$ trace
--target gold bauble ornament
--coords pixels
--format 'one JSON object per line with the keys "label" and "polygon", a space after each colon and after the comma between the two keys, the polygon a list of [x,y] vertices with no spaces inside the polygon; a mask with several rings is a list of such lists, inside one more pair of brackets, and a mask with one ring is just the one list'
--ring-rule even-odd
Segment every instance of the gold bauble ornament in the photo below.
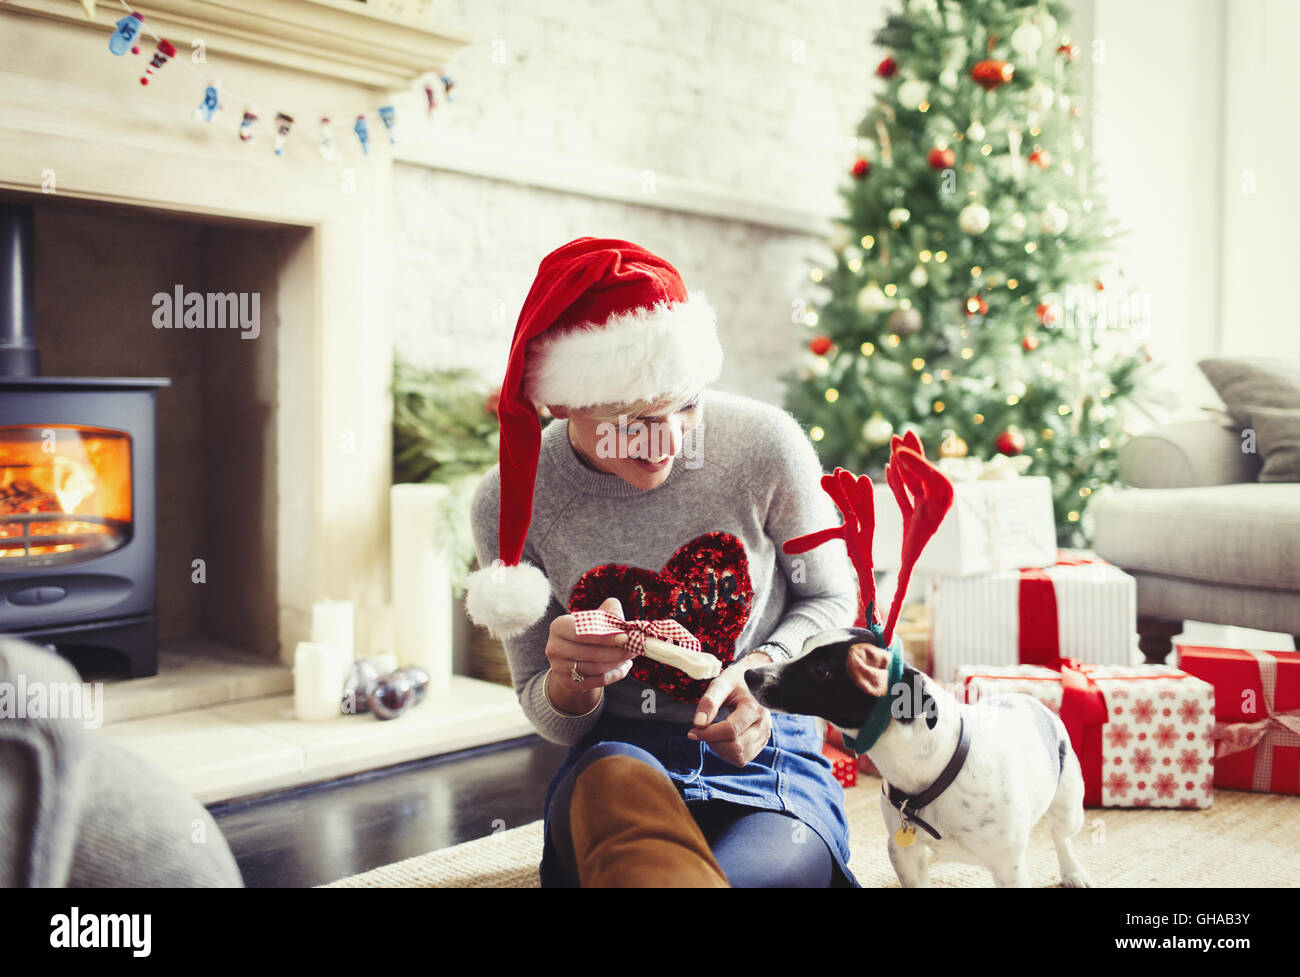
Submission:
{"label": "gold bauble ornament", "polygon": [[876,412],[863,426],[863,436],[868,443],[874,445],[881,445],[889,442],[893,433],[892,424]]}
{"label": "gold bauble ornament", "polygon": [[968,444],[952,430],[948,430],[938,448],[939,457],[961,458],[968,454]]}

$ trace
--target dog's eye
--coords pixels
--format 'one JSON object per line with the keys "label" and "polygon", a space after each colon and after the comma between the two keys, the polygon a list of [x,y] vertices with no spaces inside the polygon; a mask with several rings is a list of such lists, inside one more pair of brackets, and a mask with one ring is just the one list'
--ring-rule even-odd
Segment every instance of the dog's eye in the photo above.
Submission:
{"label": "dog's eye", "polygon": [[821,680],[828,680],[831,676],[829,669],[823,663],[814,663],[812,670],[814,678]]}

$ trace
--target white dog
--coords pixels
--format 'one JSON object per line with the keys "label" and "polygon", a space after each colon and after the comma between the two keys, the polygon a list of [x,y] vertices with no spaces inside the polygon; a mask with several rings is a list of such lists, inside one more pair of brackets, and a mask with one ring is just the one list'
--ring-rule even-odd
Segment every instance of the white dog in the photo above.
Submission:
{"label": "white dog", "polygon": [[877,643],[872,631],[851,627],[810,636],[798,657],[748,670],[745,679],[759,702],[774,711],[820,716],[841,729],[846,744],[868,754],[887,782],[881,806],[890,836],[887,852],[903,887],[928,886],[928,849],[941,857],[988,867],[997,886],[1028,886],[1026,854],[1031,829],[1045,814],[1049,822],[1065,887],[1089,887],[1093,884],[1076,859],[1071,840],[1084,825],[1082,772],[1061,719],[1032,697],[1010,693],[967,705]]}

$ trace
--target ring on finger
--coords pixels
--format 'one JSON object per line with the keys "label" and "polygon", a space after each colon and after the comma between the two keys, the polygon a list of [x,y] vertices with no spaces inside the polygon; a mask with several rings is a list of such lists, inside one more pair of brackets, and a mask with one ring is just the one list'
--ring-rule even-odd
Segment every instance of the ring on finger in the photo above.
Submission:
{"label": "ring on finger", "polygon": [[575,660],[572,664],[570,675],[571,679],[576,683],[580,684],[585,681],[586,676],[579,671],[577,666],[577,662]]}

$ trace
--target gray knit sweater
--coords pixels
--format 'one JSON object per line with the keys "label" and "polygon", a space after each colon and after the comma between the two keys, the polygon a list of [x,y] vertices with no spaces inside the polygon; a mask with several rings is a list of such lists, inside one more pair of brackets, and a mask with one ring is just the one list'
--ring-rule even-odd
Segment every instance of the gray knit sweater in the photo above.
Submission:
{"label": "gray knit sweater", "polygon": [[[792,537],[842,523],[842,518],[820,485],[821,464],[797,421],[782,409],[734,394],[705,390],[698,425],[687,433],[667,479],[654,489],[642,490],[614,475],[591,470],[580,459],[569,440],[567,420],[554,420],[543,430],[530,527],[522,558],[543,570],[552,586],[552,601],[544,617],[522,633],[504,641],[515,688],[525,713],[544,739],[572,745],[594,726],[605,709],[627,717],[691,723],[694,701],[676,701],[659,693],[652,714],[645,710],[647,684],[629,677],[606,688],[600,707],[582,718],[562,713],[548,703],[542,691],[548,664],[545,653],[551,620],[566,613],[574,586],[594,567],[613,564],[660,572],[681,547],[706,534],[728,534],[731,547],[739,541],[753,598],[733,651],[737,659],[767,640],[777,640],[796,654],[807,637],[825,629],[851,626],[857,610],[856,580],[843,542],[836,539],[798,557],[781,553],[781,543]],[[492,467],[477,487],[472,504],[472,526],[480,566],[488,566],[498,557],[499,466]],[[625,617],[635,617],[624,600]]]}

